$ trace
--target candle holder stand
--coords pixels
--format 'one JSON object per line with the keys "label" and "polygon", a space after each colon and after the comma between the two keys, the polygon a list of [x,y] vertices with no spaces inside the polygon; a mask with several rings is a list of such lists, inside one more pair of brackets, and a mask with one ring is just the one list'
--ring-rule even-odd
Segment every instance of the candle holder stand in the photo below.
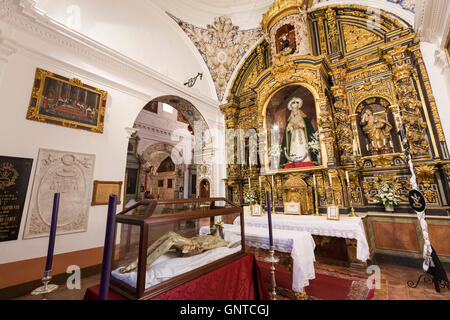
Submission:
{"label": "candle holder stand", "polygon": [[353,206],[353,204],[351,192],[349,187],[347,187],[347,193],[350,205],[350,212],[349,217],[356,218],[354,217],[359,217],[356,214],[355,210]]}
{"label": "candle holder stand", "polygon": [[49,270],[44,272],[44,277],[43,275],[42,281],[44,285],[38,288],[31,292],[32,295],[42,295],[42,300],[46,300],[48,294],[58,289],[58,285],[52,284],[50,284],[51,279],[52,281],[51,270]]}
{"label": "candle holder stand", "polygon": [[315,202],[315,211],[314,216],[321,216],[319,210],[318,199],[318,195],[317,188],[314,188]]}
{"label": "candle holder stand", "polygon": [[267,262],[271,263],[271,267],[270,269],[271,271],[272,285],[271,300],[277,300],[276,297],[277,293],[276,292],[276,287],[275,264],[279,262],[280,261],[278,257],[276,257],[274,253],[275,253],[274,246],[271,246],[269,252],[270,255],[263,260],[266,262]]}

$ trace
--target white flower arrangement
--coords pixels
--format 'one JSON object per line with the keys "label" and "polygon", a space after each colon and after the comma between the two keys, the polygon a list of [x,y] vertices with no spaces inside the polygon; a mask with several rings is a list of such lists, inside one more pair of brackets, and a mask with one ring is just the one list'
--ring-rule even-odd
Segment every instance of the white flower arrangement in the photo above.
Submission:
{"label": "white flower arrangement", "polygon": [[309,148],[311,152],[316,153],[314,154],[318,155],[320,151],[320,148],[319,133],[317,130],[312,137],[312,139],[308,144],[308,148]]}
{"label": "white flower arrangement", "polygon": [[258,195],[256,189],[250,188],[246,193],[244,199],[245,203],[247,203],[253,205],[257,203],[258,201]]}
{"label": "white flower arrangement", "polygon": [[400,197],[396,194],[394,186],[395,185],[391,182],[383,181],[378,184],[378,188],[379,194],[378,192],[377,199],[378,203],[385,206],[386,207],[394,207],[399,205],[400,201]]}
{"label": "white flower arrangement", "polygon": [[275,144],[271,146],[269,152],[269,156],[273,158],[278,158],[280,156],[281,150],[281,145],[277,144]]}

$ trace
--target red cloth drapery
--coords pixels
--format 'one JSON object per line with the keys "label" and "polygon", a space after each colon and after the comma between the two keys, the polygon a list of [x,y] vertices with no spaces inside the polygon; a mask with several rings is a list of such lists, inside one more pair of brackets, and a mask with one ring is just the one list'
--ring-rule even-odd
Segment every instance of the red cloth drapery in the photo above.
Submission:
{"label": "red cloth drapery", "polygon": [[[186,283],[175,288],[151,299],[152,300],[266,300],[270,299],[269,293],[265,287],[255,258],[253,254],[247,254],[247,255],[229,264]],[[84,300],[97,300],[99,293],[99,285],[87,289]],[[127,299],[110,289],[109,296],[109,300],[125,300]]]}

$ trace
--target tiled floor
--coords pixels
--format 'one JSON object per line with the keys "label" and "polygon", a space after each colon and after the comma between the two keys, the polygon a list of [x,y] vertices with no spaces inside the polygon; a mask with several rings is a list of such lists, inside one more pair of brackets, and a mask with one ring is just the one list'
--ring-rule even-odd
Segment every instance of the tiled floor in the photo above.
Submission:
{"label": "tiled floor", "polygon": [[[436,292],[433,285],[422,281],[416,289],[407,287],[407,281],[411,280],[415,282],[421,274],[421,270],[414,269],[401,266],[389,265],[380,265],[381,271],[381,288],[375,291],[375,300],[450,300],[450,289],[442,289],[440,294]],[[87,288],[100,283],[100,274],[82,279],[81,290],[70,290],[65,287],[61,287],[56,291],[47,296],[49,300],[79,300],[83,299],[84,294]],[[364,270],[334,266],[324,265],[320,266],[342,272],[347,272],[366,275]],[[38,300],[42,297],[27,295],[16,299],[21,300]]]}

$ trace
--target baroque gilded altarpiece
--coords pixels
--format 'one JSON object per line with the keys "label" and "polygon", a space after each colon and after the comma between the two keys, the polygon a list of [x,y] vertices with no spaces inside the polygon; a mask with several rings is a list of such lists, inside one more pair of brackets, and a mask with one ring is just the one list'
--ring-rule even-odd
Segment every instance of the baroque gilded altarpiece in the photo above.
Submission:
{"label": "baroque gilded altarpiece", "polygon": [[[358,212],[384,211],[384,207],[377,205],[378,183],[385,180],[393,183],[397,194],[402,200],[397,212],[409,213],[408,193],[411,188],[405,153],[399,137],[400,122],[404,123],[420,189],[428,201],[428,214],[448,215],[450,196],[449,182],[450,164],[448,151],[436,104],[420,49],[418,37],[407,23],[388,13],[354,5],[329,6],[311,10],[311,1],[295,0],[276,1],[263,18],[262,25],[264,36],[245,60],[233,81],[227,101],[221,108],[225,115],[226,127],[240,133],[227,138],[227,145],[235,149],[228,150],[227,185],[228,198],[243,205],[249,182],[257,189],[264,204],[264,192],[273,184],[273,201],[276,212],[284,212],[284,204],[297,192],[297,201],[302,203],[302,214],[313,214],[316,200],[320,212],[324,213],[329,205],[338,204],[344,214],[352,207]],[[279,93],[295,86],[307,90],[314,98],[316,127],[320,143],[320,151],[317,161],[306,167],[298,166],[271,168],[268,164],[271,151],[268,123],[268,107]],[[248,156],[254,147],[258,147],[257,160]],[[258,144],[251,143],[254,138],[247,133],[257,131]],[[318,196],[315,200],[312,190],[316,183]]]}

